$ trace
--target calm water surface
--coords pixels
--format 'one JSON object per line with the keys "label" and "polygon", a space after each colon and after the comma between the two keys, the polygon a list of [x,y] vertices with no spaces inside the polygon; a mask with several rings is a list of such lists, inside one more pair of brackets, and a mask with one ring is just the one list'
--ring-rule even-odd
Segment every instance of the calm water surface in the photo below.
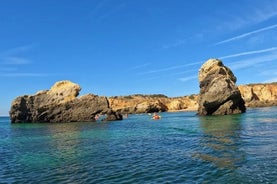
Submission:
{"label": "calm water surface", "polygon": [[0,118],[0,183],[277,183],[277,107],[272,108],[250,109],[246,114],[238,115],[210,117],[197,117],[194,112],[161,113],[162,120],[151,120],[149,115],[132,115],[122,121],[110,122],[75,123],[49,124],[10,124],[9,119],[4,117]]}

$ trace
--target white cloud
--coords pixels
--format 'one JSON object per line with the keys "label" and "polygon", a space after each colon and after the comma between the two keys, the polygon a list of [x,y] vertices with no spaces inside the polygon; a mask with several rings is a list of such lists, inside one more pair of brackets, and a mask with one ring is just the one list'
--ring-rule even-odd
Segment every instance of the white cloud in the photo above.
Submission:
{"label": "white cloud", "polygon": [[255,8],[252,14],[248,15],[248,20],[253,22],[255,23],[259,23],[270,19],[276,16],[277,14],[277,5],[276,1],[272,1],[266,4],[262,7]]}
{"label": "white cloud", "polygon": [[272,69],[274,68],[273,66],[271,69],[265,70],[260,73],[261,75],[268,78],[268,79],[263,81],[263,83],[266,83],[277,82],[277,73],[276,69]]}
{"label": "white cloud", "polygon": [[177,47],[185,44],[186,43],[186,39],[179,39],[181,40],[177,40],[176,42],[170,44],[166,44],[162,45],[162,49],[168,49]]}
{"label": "white cloud", "polygon": [[0,72],[14,72],[18,70],[18,68],[16,67],[1,67],[0,70]]}
{"label": "white cloud", "polygon": [[135,66],[130,69],[133,70],[144,68],[152,64],[150,63],[146,63],[144,64]]}
{"label": "white cloud", "polygon": [[257,64],[265,62],[274,61],[272,60],[277,60],[277,52],[272,52],[274,53],[266,54],[268,55],[254,57],[250,59],[243,60],[237,61],[231,64],[230,63],[230,67],[232,70],[236,70],[245,68],[249,67],[254,66]]}
{"label": "white cloud", "polygon": [[168,71],[181,68],[186,67],[187,67],[187,64],[185,65],[172,66],[170,67],[164,68],[153,70],[148,71],[139,73],[140,74],[148,74],[161,72]]}
{"label": "white cloud", "polygon": [[181,72],[179,72],[171,74],[171,76],[176,75],[186,74],[191,72],[195,72],[196,71],[197,73],[197,70],[193,69],[189,70],[188,70]]}
{"label": "white cloud", "polygon": [[17,47],[12,48],[4,51],[0,51],[0,55],[1,57],[5,57],[17,55],[23,52],[23,53],[31,50],[34,48],[35,48],[36,44],[32,43],[33,44],[29,44]]}
{"label": "white cloud", "polygon": [[[117,1],[103,0],[102,1],[98,1],[100,2],[90,11],[89,16],[93,18],[101,21],[109,17],[110,17],[123,9],[126,5],[126,3],[120,3],[120,5]],[[116,4],[113,3],[115,2]]]}
{"label": "white cloud", "polygon": [[149,74],[161,72],[173,70],[183,68],[190,67],[188,66],[198,65],[199,63],[203,63],[201,62],[193,62],[195,63],[191,63],[182,65],[173,66],[159,69],[153,70],[148,71],[139,73],[140,75]]}
{"label": "white cloud", "polygon": [[264,83],[268,83],[277,82],[277,75],[276,77],[268,79],[262,82]]}
{"label": "white cloud", "polygon": [[195,79],[197,79],[197,76],[191,76],[187,77],[179,78],[180,81],[185,82]]}
{"label": "white cloud", "polygon": [[212,45],[218,45],[230,42],[244,38],[252,35],[255,34],[265,31],[277,28],[277,24],[276,24],[269,26],[259,29],[249,32],[243,34],[227,39],[224,40],[216,43]]}
{"label": "white cloud", "polygon": [[20,57],[3,57],[5,58],[0,58],[0,61],[2,61],[1,64],[10,65],[21,65],[30,64],[31,62],[30,60]]}
{"label": "white cloud", "polygon": [[[265,70],[260,73],[261,75],[268,76],[276,75],[277,77],[277,73],[276,69],[271,69],[269,70]],[[274,68],[274,67],[273,66],[273,68]]]}
{"label": "white cloud", "polygon": [[100,12],[102,8],[102,6],[103,8],[105,4],[108,3],[108,0],[102,0],[98,2],[94,8],[90,11],[90,15],[94,15]]}
{"label": "white cloud", "polygon": [[269,52],[276,51],[277,49],[277,47],[274,47],[265,49],[250,51],[242,52],[230,55],[220,57],[220,59],[224,59],[237,57],[249,55],[256,54],[264,53]]}
{"label": "white cloud", "polygon": [[54,74],[40,73],[0,73],[0,76],[3,77],[47,77],[51,75],[52,75]]}
{"label": "white cloud", "polygon": [[35,48],[36,44],[27,44],[29,45],[25,45],[17,47],[16,47],[2,51],[0,51],[0,64],[5,65],[24,65],[32,63],[31,60],[30,60],[23,56],[21,55],[24,54],[25,56],[26,52],[27,52]]}
{"label": "white cloud", "polygon": [[226,32],[226,30],[228,31],[232,31],[236,30],[252,25],[258,24],[276,17],[277,13],[277,1],[257,1],[243,6],[244,8],[237,7],[239,8],[237,8],[223,9],[219,17],[220,21],[216,27],[218,30]]}

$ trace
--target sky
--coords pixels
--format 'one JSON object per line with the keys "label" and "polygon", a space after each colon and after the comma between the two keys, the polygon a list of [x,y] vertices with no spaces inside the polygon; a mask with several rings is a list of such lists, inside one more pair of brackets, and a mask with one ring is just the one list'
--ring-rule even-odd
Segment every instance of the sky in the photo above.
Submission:
{"label": "sky", "polygon": [[191,1],[181,0],[49,0],[10,0],[0,2],[0,80],[1,84],[0,97],[0,116],[8,115],[12,100],[19,96],[27,94],[31,95],[41,90],[49,89],[56,82],[62,80],[69,80],[78,84],[82,87],[81,95],[91,93],[103,96],[117,96],[135,94],[162,94],[173,97],[195,94],[199,93],[198,70],[205,61],[211,58],[219,58],[231,69],[237,78],[237,84],[277,82],[277,0],[195,0]]}

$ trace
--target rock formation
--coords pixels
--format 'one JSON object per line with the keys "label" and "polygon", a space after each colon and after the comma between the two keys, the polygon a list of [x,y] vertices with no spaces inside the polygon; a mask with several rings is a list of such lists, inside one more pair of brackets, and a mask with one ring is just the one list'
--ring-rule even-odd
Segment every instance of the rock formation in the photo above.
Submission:
{"label": "rock formation", "polygon": [[77,97],[81,89],[79,85],[76,84],[69,81],[62,81],[55,83],[50,90],[41,91],[34,95],[30,95],[20,96],[15,99],[12,103],[10,111],[10,117],[12,123],[28,122],[76,122],[91,121],[95,121],[95,115],[100,114],[107,114],[106,120],[118,120],[123,119],[121,115],[111,110],[109,106],[109,103],[106,97],[100,97],[96,95],[90,94],[85,95],[78,98]]}
{"label": "rock formation", "polygon": [[[137,108],[138,104],[153,103],[156,101],[160,102],[164,108],[157,110],[160,111],[169,111],[190,110],[197,111],[198,107],[199,95],[192,95],[180,97],[172,97],[172,98],[160,95],[159,97],[153,97],[153,95],[130,95],[128,96],[123,96],[109,97],[108,100],[111,108],[116,111],[122,113],[146,113],[147,111],[146,109],[153,111],[155,109],[147,108],[139,112]],[[241,95],[245,102],[245,107],[258,107],[277,106],[277,83],[266,83],[262,84],[254,84],[242,85],[238,86]]]}
{"label": "rock formation", "polygon": [[198,101],[198,95],[193,95],[181,97],[178,97],[170,98],[164,95],[130,95],[128,96],[117,96],[108,98],[109,102],[111,108],[116,111],[122,113],[148,113],[157,112],[172,111],[185,110],[183,109],[190,110],[196,110],[198,106],[197,99]]}
{"label": "rock formation", "polygon": [[235,84],[236,78],[232,72],[229,68],[223,65],[222,61],[215,59],[210,59],[202,65],[199,71],[199,75],[198,76],[200,84],[200,88],[198,114],[201,115],[222,115],[244,113],[246,110],[245,103],[241,96],[241,94],[238,88]]}
{"label": "rock formation", "polygon": [[[109,114],[105,120],[115,120],[123,118],[119,113],[145,113],[169,111],[188,110],[192,110],[196,111],[198,109],[199,95],[194,95],[170,98],[164,95],[139,95],[119,96],[106,98],[90,94],[77,98],[78,95],[81,89],[79,85],[73,83],[68,81],[62,81],[56,83],[50,90],[40,91],[33,95],[27,95],[16,98],[12,104],[10,114],[12,122],[58,122],[81,121],[95,121],[95,114]],[[277,83],[271,83],[269,84],[256,84],[242,85],[238,87],[247,107],[256,107],[277,106]],[[223,67],[219,73],[223,74],[225,70],[229,72],[229,78],[235,79],[235,78],[229,69]],[[218,66],[207,73],[216,73],[215,68],[221,68]],[[234,80],[229,86],[234,86]],[[224,93],[218,92],[222,94],[227,93],[224,89]],[[206,77],[201,76],[202,80]]]}
{"label": "rock formation", "polygon": [[[197,111],[198,107],[199,95],[192,95],[180,97],[173,97],[171,98],[164,95],[140,95],[136,95],[122,96],[109,97],[108,100],[111,108],[116,111],[122,113],[144,113],[156,111],[169,111],[190,110]],[[238,86],[241,95],[245,102],[245,106],[250,107],[260,107],[273,106],[277,106],[277,83],[269,83],[265,84],[254,84],[242,85]],[[151,104],[155,104],[155,102],[159,102],[161,108],[152,108]],[[137,108],[143,106],[148,108],[139,108],[140,110]]]}
{"label": "rock formation", "polygon": [[254,84],[244,85],[238,86],[239,89],[245,102],[247,107],[257,107],[276,106],[277,104],[277,83],[270,83],[268,84]]}

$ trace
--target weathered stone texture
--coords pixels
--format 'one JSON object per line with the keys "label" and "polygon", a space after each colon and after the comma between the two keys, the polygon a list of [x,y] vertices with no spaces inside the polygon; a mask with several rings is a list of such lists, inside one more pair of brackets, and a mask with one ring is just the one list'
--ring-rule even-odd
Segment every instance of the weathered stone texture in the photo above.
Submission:
{"label": "weathered stone texture", "polygon": [[223,65],[222,61],[215,59],[211,59],[202,65],[199,71],[199,75],[200,91],[199,98],[198,115],[222,115],[244,113],[246,110],[245,103],[241,96],[241,94],[238,88],[235,84],[236,82],[236,78],[231,70],[227,67]]}
{"label": "weathered stone texture", "polygon": [[116,113],[110,109],[108,99],[105,97],[101,97],[96,95],[90,94],[85,95],[78,98],[77,97],[81,89],[82,88],[78,85],[69,81],[60,81],[55,84],[50,90],[41,91],[34,95],[28,95],[17,97],[12,103],[10,113],[11,123],[38,122],[74,122],[95,121],[95,116],[98,114],[107,114],[107,120],[119,120],[123,117],[118,113]]}

